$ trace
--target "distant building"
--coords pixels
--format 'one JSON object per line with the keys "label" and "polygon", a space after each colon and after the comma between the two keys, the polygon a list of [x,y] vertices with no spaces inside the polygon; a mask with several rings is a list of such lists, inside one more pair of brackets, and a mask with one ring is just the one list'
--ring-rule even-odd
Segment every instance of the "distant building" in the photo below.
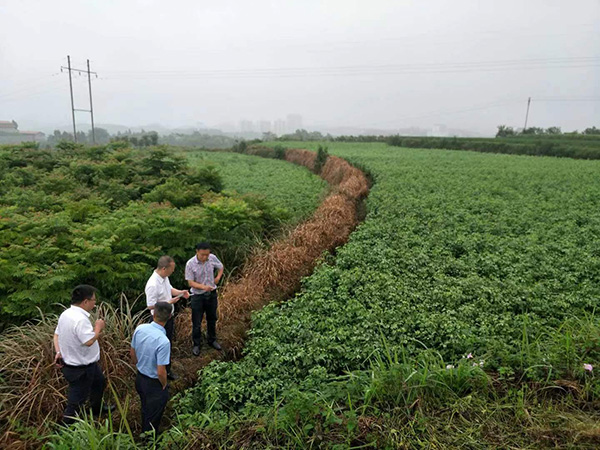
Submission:
{"label": "distant building", "polygon": [[274,122],[274,125],[273,130],[276,135],[280,136],[286,133],[286,122],[283,120],[279,119]]}
{"label": "distant building", "polygon": [[3,133],[18,133],[18,125],[14,120],[12,121],[0,121],[0,132]]}
{"label": "distant building", "polygon": [[18,131],[18,124],[13,120],[11,121],[0,121],[0,144],[14,144],[26,141],[41,142],[45,140],[45,134],[37,131]]}
{"label": "distant building", "polygon": [[428,132],[429,137],[430,136],[439,137],[446,137],[449,135],[447,126],[444,124],[434,124],[433,129]]}
{"label": "distant building", "polygon": [[245,120],[241,120],[240,123],[240,131],[243,132],[253,132],[254,130],[254,126],[252,122],[253,121]]}
{"label": "distant building", "polygon": [[43,132],[35,131],[20,131],[18,135],[22,136],[22,141],[26,141],[41,142],[45,140],[45,135]]}
{"label": "distant building", "polygon": [[302,129],[302,116],[298,114],[289,114],[287,115],[286,126],[287,132],[292,133],[293,133],[297,130]]}
{"label": "distant building", "polygon": [[271,121],[264,120],[260,120],[258,126],[259,124],[259,131],[262,133],[267,133],[272,131],[272,126]]}

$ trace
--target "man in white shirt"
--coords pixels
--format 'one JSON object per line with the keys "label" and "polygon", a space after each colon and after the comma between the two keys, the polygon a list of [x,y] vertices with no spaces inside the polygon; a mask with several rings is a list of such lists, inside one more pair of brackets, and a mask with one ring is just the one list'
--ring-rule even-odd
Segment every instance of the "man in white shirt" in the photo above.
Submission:
{"label": "man in white shirt", "polygon": [[68,424],[73,423],[75,417],[89,398],[93,414],[98,415],[102,409],[102,398],[106,383],[105,378],[99,365],[100,351],[98,340],[105,325],[104,319],[97,319],[93,327],[90,320],[90,313],[96,305],[96,289],[88,285],[79,285],[72,291],[71,306],[60,315],[54,336],[54,345],[56,353],[55,362],[62,370],[64,376],[69,384],[67,404],[63,417],[63,423]]}
{"label": "man in white shirt", "polygon": [[[167,321],[164,327],[170,343],[172,343],[174,332],[174,304],[178,302],[181,297],[189,298],[189,292],[186,290],[177,290],[172,287],[168,277],[175,271],[175,263],[172,257],[165,255],[159,258],[156,270],[154,270],[145,287],[147,306],[154,316],[154,307],[157,302],[165,302],[171,304],[172,312],[171,318]],[[170,363],[167,367],[167,376],[171,381],[177,378],[171,371]]]}

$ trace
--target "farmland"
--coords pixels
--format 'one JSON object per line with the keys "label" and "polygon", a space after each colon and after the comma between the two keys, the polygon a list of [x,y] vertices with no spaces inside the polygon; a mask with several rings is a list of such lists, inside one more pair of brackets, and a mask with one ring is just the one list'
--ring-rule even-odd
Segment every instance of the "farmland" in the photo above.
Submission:
{"label": "farmland", "polygon": [[[173,400],[172,426],[159,443],[165,448],[209,446],[228,448],[480,448],[597,447],[599,440],[597,429],[600,383],[592,367],[600,364],[600,322],[596,313],[600,291],[600,162],[568,159],[390,147],[382,143],[359,144],[288,142],[288,148],[329,146],[329,153],[344,158],[369,173],[374,182],[366,201],[366,216],[345,245],[321,259],[320,265],[305,280],[298,295],[269,305],[254,314],[243,356],[239,361],[214,361],[199,373],[197,384]],[[252,190],[268,194],[269,200],[254,205],[289,223],[304,217],[322,197],[323,185],[304,171],[285,173],[286,162],[237,154],[221,154],[190,151],[186,154],[193,170],[206,170],[209,161],[223,177],[225,188],[219,195],[242,200]],[[53,436],[51,442],[66,449],[79,446],[75,432]],[[95,427],[96,439],[127,439],[127,435]],[[281,216],[277,209],[294,202],[292,192],[298,193],[294,207]],[[83,422],[76,432],[85,434],[89,422]],[[311,193],[303,190],[307,180],[313,180]]]}
{"label": "farmland", "polygon": [[[279,414],[289,443],[296,431],[307,442],[316,442],[334,429],[348,439],[360,434],[353,406],[378,391],[380,408],[394,396],[396,406],[409,408],[408,418],[404,413],[387,419],[406,421],[412,417],[410,398],[428,407],[432,404],[455,407],[464,395],[478,393],[484,371],[498,373],[508,383],[517,382],[522,396],[523,382],[567,378],[581,385],[587,399],[596,402],[600,390],[596,380],[587,376],[584,363],[597,363],[600,356],[596,333],[600,327],[594,313],[600,297],[600,183],[600,163],[591,161],[393,148],[380,144],[331,144],[329,151],[369,170],[376,181],[367,202],[367,219],[352,235],[349,243],[305,280],[303,291],[291,301],[267,307],[255,315],[244,359],[236,363],[217,363],[204,370],[198,385],[183,398],[178,409],[193,425],[196,411],[260,422]],[[410,382],[414,374],[419,380],[413,390],[434,384],[447,386],[452,400],[445,404],[443,389],[427,403],[427,392],[411,397]],[[481,427],[474,431],[482,442],[490,439]],[[281,438],[282,429],[271,429],[271,437]],[[375,442],[364,436],[358,443]]]}
{"label": "farmland", "polygon": [[[269,176],[248,169],[255,158],[236,154],[228,159],[221,157],[219,171],[206,162],[194,168],[181,156],[165,148],[156,148],[145,152],[117,145],[89,149],[68,146],[57,151],[49,151],[17,146],[4,148],[0,156],[0,244],[3,250],[0,260],[0,324],[14,323],[36,316],[39,310],[49,312],[55,309],[55,304],[67,298],[72,286],[85,282],[98,286],[105,300],[115,301],[123,291],[132,298],[137,297],[159,254],[169,253],[181,263],[188,257],[195,241],[209,238],[229,268],[239,265],[258,239],[273,237],[284,225],[295,223],[317,206],[324,186],[321,180],[306,170],[281,162],[273,162],[274,169]],[[285,180],[290,189],[268,189],[260,191],[252,187],[264,179],[279,185]],[[174,276],[180,284],[182,276],[180,269]]]}
{"label": "farmland", "polygon": [[307,217],[319,204],[323,197],[318,191],[324,192],[326,183],[306,170],[303,170],[284,161],[276,160],[267,160],[236,153],[192,151],[187,153],[192,166],[201,166],[209,165],[215,167],[222,178],[226,190],[234,190],[241,194],[263,194],[274,207],[286,210],[289,214],[292,224]]}

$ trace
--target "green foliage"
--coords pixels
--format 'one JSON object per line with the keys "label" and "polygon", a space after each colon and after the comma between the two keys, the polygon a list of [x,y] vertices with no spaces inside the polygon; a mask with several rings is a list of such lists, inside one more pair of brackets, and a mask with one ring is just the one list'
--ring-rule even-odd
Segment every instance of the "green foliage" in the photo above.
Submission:
{"label": "green foliage", "polygon": [[415,148],[462,150],[468,150],[489,153],[497,153],[540,156],[566,157],[578,159],[600,159],[600,139],[592,134],[560,134],[560,128],[552,127],[546,130],[535,128],[528,128],[525,133],[516,133],[511,127],[499,126],[497,135],[495,139],[472,138],[457,138],[423,137],[389,136],[385,141],[392,146]]}
{"label": "green foliage", "polygon": [[275,145],[273,148],[273,150],[275,153],[275,158],[277,159],[281,159],[281,160],[285,159],[285,156],[286,150],[283,146],[279,145]]}
{"label": "green foliage", "polygon": [[317,155],[315,160],[314,169],[315,173],[320,174],[329,156],[328,150],[326,146],[323,146],[319,145],[317,151]]}
{"label": "green foliage", "polygon": [[[263,197],[269,206],[269,210],[278,211],[281,217],[292,223],[296,223],[305,218],[319,206],[328,185],[322,180],[304,168],[296,166],[284,161],[278,161],[228,152],[201,152],[196,150],[187,152],[191,167],[214,167],[223,179],[223,183],[228,191],[235,191],[243,195],[252,194],[253,198]],[[267,158],[276,155],[272,149],[268,149]],[[254,146],[250,151],[254,152]],[[285,154],[285,149],[281,148]]]}
{"label": "green foliage", "polygon": [[232,146],[232,150],[237,153],[246,153],[248,146],[247,142],[244,140],[240,140],[242,141],[238,142]]}
{"label": "green foliage", "polygon": [[[167,253],[175,257],[180,268],[191,254],[194,243],[201,240],[212,241],[215,251],[228,267],[239,266],[257,239],[271,236],[290,215],[288,211],[262,199],[230,192],[226,194],[219,193],[225,185],[214,166],[188,167],[186,159],[164,147],[137,150],[115,143],[102,147],[87,148],[65,141],[56,152],[26,147],[9,147],[0,153],[0,238],[3,250],[0,259],[0,324],[20,321],[36,315],[38,307],[43,311],[53,310],[55,302],[64,301],[75,284],[88,283],[97,286],[103,299],[116,302],[121,291],[136,298],[160,254]],[[257,191],[261,190],[261,175],[248,173]],[[173,275],[173,283],[183,284],[182,268]],[[309,205],[317,206],[312,196]]]}
{"label": "green foliage", "polygon": [[[369,169],[376,181],[367,201],[367,219],[352,235],[348,244],[336,251],[335,263],[322,265],[306,280],[302,292],[292,301],[268,306],[256,314],[242,361],[213,364],[203,371],[199,384],[180,400],[180,411],[193,415],[194,411],[219,410],[231,417],[232,411],[248,419],[278,399],[278,413],[301,392],[338,392],[335,381],[346,373],[357,374],[369,369],[375,361],[391,361],[389,369],[376,376],[370,392],[384,411],[418,401],[438,408],[485,389],[485,377],[479,369],[498,370],[508,379],[545,381],[565,377],[585,383],[586,399],[598,400],[598,382],[587,375],[583,363],[597,364],[600,359],[596,336],[600,323],[592,315],[588,321],[571,321],[593,312],[600,297],[600,250],[596,237],[600,232],[600,188],[597,162],[404,149],[393,150],[382,144],[329,145],[333,153]],[[440,355],[436,363],[424,358],[433,349]],[[297,415],[316,414],[296,403]],[[415,392],[407,380],[414,371]],[[446,371],[443,361],[448,361],[457,368]],[[397,362],[391,355],[404,354]],[[466,362],[469,352],[476,356]]]}

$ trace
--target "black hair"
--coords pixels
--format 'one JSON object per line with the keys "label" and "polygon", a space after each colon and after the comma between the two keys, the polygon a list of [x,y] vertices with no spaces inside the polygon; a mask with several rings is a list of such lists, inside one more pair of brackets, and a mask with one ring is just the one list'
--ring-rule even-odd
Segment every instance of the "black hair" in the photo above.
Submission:
{"label": "black hair", "polygon": [[171,316],[172,312],[172,305],[167,302],[157,302],[154,306],[154,318],[158,321],[162,323],[166,323]]}
{"label": "black hair", "polygon": [[195,249],[198,250],[210,250],[211,248],[210,244],[207,242],[201,242],[197,244],[196,243]]}
{"label": "black hair", "polygon": [[88,285],[78,285],[73,289],[71,297],[71,304],[76,305],[87,299],[92,299],[92,298],[97,290],[95,287]]}

